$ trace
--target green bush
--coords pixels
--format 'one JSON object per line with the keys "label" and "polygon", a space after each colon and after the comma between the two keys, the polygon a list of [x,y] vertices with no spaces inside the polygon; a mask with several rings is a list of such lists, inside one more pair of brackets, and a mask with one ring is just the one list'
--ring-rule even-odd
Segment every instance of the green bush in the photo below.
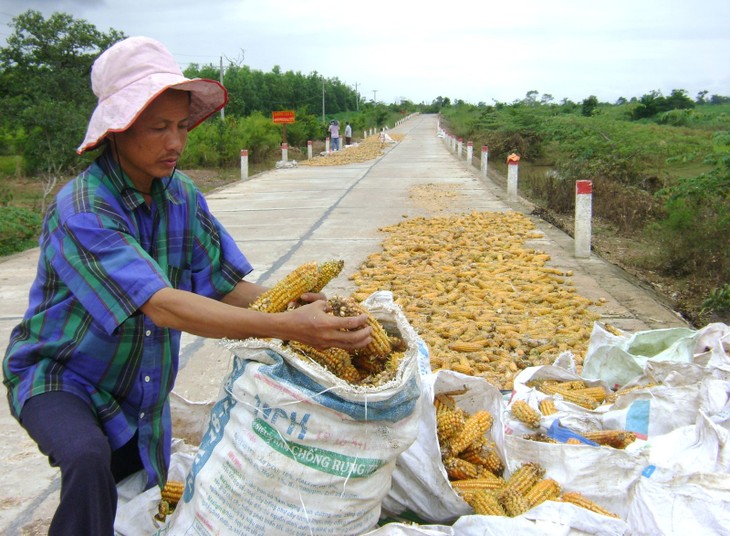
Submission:
{"label": "green bush", "polygon": [[0,206],[0,255],[7,255],[23,251],[37,245],[37,238],[40,232],[42,221],[41,216],[35,213],[25,209],[16,207]]}

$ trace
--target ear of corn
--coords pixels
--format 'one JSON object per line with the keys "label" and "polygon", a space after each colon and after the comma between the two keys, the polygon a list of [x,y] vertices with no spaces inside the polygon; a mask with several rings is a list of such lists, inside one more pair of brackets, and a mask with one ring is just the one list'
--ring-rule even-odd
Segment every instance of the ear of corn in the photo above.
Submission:
{"label": "ear of corn", "polygon": [[636,436],[635,433],[625,430],[600,430],[596,431],[592,431],[582,434],[585,438],[601,445],[609,446],[618,449],[624,449],[636,440]]}
{"label": "ear of corn", "polygon": [[436,413],[437,431],[437,436],[440,444],[445,445],[450,439],[458,434],[463,430],[465,423],[463,412],[446,408]]}
{"label": "ear of corn", "polygon": [[322,291],[329,282],[340,274],[344,266],[344,260],[330,260],[320,263],[318,266],[318,274],[316,282],[309,292],[317,293]]}
{"label": "ear of corn", "polygon": [[457,341],[449,344],[448,348],[456,352],[467,353],[474,352],[478,352],[484,349],[484,348],[489,341],[483,340],[479,341]]}
{"label": "ear of corn", "polygon": [[487,410],[482,410],[476,412],[467,418],[463,428],[460,432],[450,443],[450,449],[453,454],[459,454],[475,441],[485,435],[491,427],[493,422],[493,417]]}
{"label": "ear of corn", "polygon": [[529,504],[524,496],[515,490],[510,488],[505,488],[500,492],[499,499],[500,502],[508,516],[515,517],[527,512],[530,508]]}
{"label": "ear of corn", "polygon": [[467,461],[460,458],[446,456],[443,461],[447,474],[450,479],[457,480],[472,479],[476,478],[479,474],[477,466]]}
{"label": "ear of corn", "polygon": [[580,493],[570,491],[572,492],[565,492],[560,496],[560,500],[573,504],[599,514],[615,518],[618,518],[619,516],[603,508]]}
{"label": "ear of corn", "polygon": [[490,473],[499,476],[503,474],[505,468],[504,464],[496,450],[489,447],[482,447],[475,449],[469,449],[461,453],[462,458],[478,466],[485,468],[489,472],[484,474],[488,474]]}
{"label": "ear of corn", "polygon": [[555,404],[552,398],[545,398],[539,402],[539,410],[543,415],[548,416],[557,413],[557,408],[556,410]]}
{"label": "ear of corn", "polygon": [[485,490],[479,490],[470,494],[468,502],[470,506],[474,508],[476,515],[483,515],[506,516],[506,512],[500,503],[495,493]]}
{"label": "ear of corn", "polygon": [[282,280],[262,294],[250,305],[250,308],[259,311],[269,313],[276,313],[285,311],[290,303],[299,299],[301,295],[309,291],[313,288],[317,281],[318,275],[318,266],[316,262],[310,262],[300,266],[285,276]]}
{"label": "ear of corn", "polygon": [[170,505],[174,507],[178,503],[182,496],[184,489],[184,482],[180,481],[167,481],[161,491],[161,496],[162,500],[167,501]]}
{"label": "ear of corn", "polygon": [[539,464],[532,462],[527,462],[520,466],[506,481],[506,487],[515,490],[518,494],[523,495],[544,476],[545,471]]}
{"label": "ear of corn", "polygon": [[536,432],[538,433],[526,434],[521,437],[528,440],[542,442],[547,443],[558,444],[558,441],[550,437],[546,434],[542,432]]}
{"label": "ear of corn", "polygon": [[451,486],[458,491],[470,491],[487,489],[488,490],[498,490],[505,486],[505,480],[490,473],[486,473],[477,478],[458,480],[454,480],[450,482]]}
{"label": "ear of corn", "polygon": [[530,509],[548,500],[554,500],[558,498],[562,490],[560,485],[554,479],[546,478],[539,481],[531,488],[526,492],[525,497]]}
{"label": "ear of corn", "polygon": [[511,405],[510,410],[513,416],[518,420],[530,427],[539,429],[541,417],[540,413],[529,405],[525,400],[516,400]]}
{"label": "ear of corn", "polygon": [[371,328],[371,342],[364,348],[358,351],[358,354],[370,358],[383,358],[392,352],[392,348],[388,334],[380,323],[370,312],[359,304],[351,297],[346,298],[337,296],[329,299],[328,303],[334,315],[342,317],[351,316],[357,316],[361,314],[366,314],[368,318],[367,323]]}

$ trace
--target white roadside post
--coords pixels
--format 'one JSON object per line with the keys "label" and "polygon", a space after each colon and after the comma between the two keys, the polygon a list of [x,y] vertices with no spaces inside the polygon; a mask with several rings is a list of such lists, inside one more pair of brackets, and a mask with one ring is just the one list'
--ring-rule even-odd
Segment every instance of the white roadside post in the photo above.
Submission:
{"label": "white roadside post", "polygon": [[486,177],[488,176],[487,169],[488,171],[488,146],[484,145],[481,149],[481,171],[483,176]]}
{"label": "white roadside post", "polygon": [[463,142],[463,140],[460,136],[458,139],[457,146],[457,157],[460,158],[461,158],[462,154]]}
{"label": "white roadside post", "polygon": [[577,180],[576,185],[575,214],[574,219],[575,252],[574,254],[576,258],[589,258],[591,253],[592,213],[592,181],[588,180]]}
{"label": "white roadside post", "polygon": [[240,151],[241,163],[241,179],[248,178],[248,150],[244,149]]}
{"label": "white roadside post", "polygon": [[288,162],[288,144],[286,143],[282,143],[281,148],[282,158],[280,159],[284,162]]}
{"label": "white roadside post", "polygon": [[313,155],[313,144],[312,140],[308,140],[307,143],[307,153],[308,159],[312,159]]}
{"label": "white roadside post", "polygon": [[471,166],[472,165],[473,155],[473,142],[468,140],[467,145],[467,150],[466,159],[467,163]]}
{"label": "white roadside post", "polygon": [[326,138],[325,144],[326,154],[330,154],[331,150],[330,149],[330,139],[331,138],[327,137]]}
{"label": "white roadside post", "polygon": [[508,170],[507,187],[508,197],[510,201],[517,201],[518,185],[518,169],[520,157],[514,153],[512,153],[507,157]]}

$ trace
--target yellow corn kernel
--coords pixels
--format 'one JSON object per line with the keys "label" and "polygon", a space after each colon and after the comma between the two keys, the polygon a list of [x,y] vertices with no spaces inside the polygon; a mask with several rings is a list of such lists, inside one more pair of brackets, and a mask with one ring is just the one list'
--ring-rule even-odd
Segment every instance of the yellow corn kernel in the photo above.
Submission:
{"label": "yellow corn kernel", "polygon": [[533,408],[524,400],[517,400],[512,403],[510,410],[514,417],[528,426],[534,428],[538,428],[540,425],[541,416],[539,412]]}
{"label": "yellow corn kernel", "polygon": [[450,452],[455,455],[460,453],[477,440],[483,437],[490,429],[493,423],[493,417],[487,410],[480,410],[467,418],[463,428],[457,436],[450,443]]}
{"label": "yellow corn kernel", "polygon": [[250,305],[249,308],[268,313],[276,313],[285,311],[290,303],[300,298],[302,294],[309,291],[316,283],[318,275],[318,266],[316,262],[309,262],[298,267],[287,275],[282,280],[262,294]]}
{"label": "yellow corn kernel", "polygon": [[558,498],[562,490],[557,481],[549,478],[546,478],[539,481],[531,488],[526,492],[525,497],[530,508],[532,508],[548,500],[554,500]]}
{"label": "yellow corn kernel", "polygon": [[583,495],[577,492],[564,492],[560,497],[560,501],[571,503],[596,513],[619,519],[619,516],[603,508]]}

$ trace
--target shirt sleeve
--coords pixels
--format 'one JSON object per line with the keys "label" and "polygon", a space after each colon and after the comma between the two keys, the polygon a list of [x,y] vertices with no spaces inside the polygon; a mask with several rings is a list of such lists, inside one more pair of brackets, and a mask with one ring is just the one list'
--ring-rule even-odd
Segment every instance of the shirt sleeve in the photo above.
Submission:
{"label": "shirt sleeve", "polygon": [[110,334],[132,314],[136,311],[156,292],[171,285],[160,267],[144,250],[136,240],[122,229],[110,218],[98,213],[82,212],[68,217],[51,235],[48,253],[53,267],[70,290],[93,318]]}
{"label": "shirt sleeve", "polygon": [[253,268],[232,237],[217,219],[212,215],[202,194],[198,193],[195,235],[193,248],[192,263],[192,292],[215,299],[220,299],[231,291]]}

